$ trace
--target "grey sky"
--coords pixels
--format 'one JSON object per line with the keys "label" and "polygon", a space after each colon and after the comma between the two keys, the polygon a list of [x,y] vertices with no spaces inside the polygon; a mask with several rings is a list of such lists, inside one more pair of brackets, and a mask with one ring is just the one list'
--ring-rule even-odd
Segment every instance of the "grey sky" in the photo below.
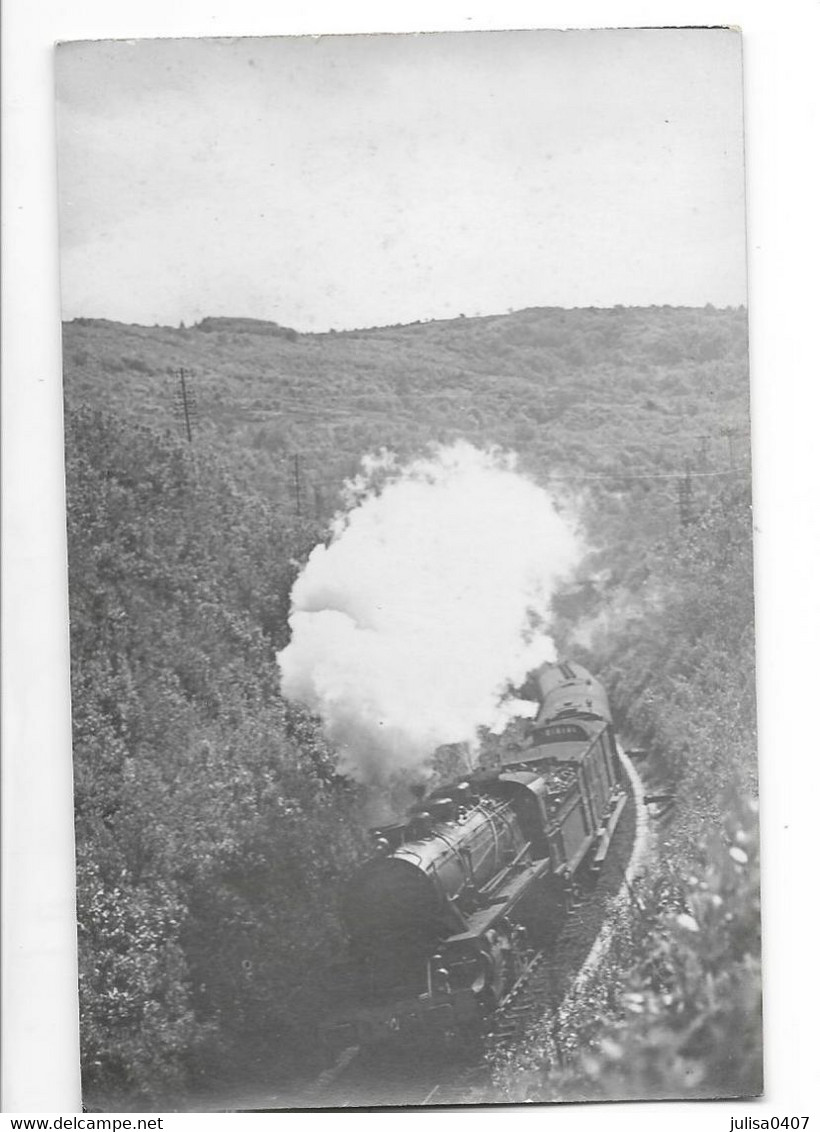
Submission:
{"label": "grey sky", "polygon": [[306,330],[372,325],[548,305],[739,304],[745,302],[742,114],[739,34],[723,30],[475,33],[282,39],[105,41],[62,45],[58,50],[59,155],[64,313],[168,325],[221,313],[269,319]]}

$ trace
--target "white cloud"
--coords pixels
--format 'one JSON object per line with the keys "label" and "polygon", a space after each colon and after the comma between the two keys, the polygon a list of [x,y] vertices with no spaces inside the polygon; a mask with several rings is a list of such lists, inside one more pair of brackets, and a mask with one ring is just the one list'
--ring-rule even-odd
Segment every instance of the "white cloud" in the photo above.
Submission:
{"label": "white cloud", "polygon": [[743,302],[745,279],[739,36],[723,31],[618,31],[224,41],[147,41],[74,45],[60,57],[60,158],[66,312],[151,322],[223,313],[268,317],[306,329],[361,325],[522,306]]}

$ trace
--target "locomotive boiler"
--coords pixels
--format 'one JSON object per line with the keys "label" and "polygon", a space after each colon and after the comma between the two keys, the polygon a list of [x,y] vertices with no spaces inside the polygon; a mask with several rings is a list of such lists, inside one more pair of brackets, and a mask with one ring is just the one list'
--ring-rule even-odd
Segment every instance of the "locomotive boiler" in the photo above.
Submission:
{"label": "locomotive boiler", "polygon": [[322,1036],[330,1049],[375,1045],[385,1041],[470,1038],[480,1034],[487,1019],[511,991],[536,948],[546,946],[561,922],[582,870],[596,871],[602,865],[627,798],[607,698],[602,685],[576,663],[547,664],[532,675],[528,689],[539,705],[523,745],[499,768],[472,774],[459,783],[438,788],[411,809],[404,821],[373,830],[376,854],[351,877],[342,894],[340,914],[350,942],[345,972],[350,1001],[324,1024]]}

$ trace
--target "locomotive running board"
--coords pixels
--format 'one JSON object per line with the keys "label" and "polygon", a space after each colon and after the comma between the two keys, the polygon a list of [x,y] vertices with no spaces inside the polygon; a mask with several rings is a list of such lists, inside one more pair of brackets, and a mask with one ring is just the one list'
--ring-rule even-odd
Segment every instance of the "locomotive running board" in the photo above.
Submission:
{"label": "locomotive running board", "polygon": [[610,816],[606,826],[601,833],[599,843],[591,865],[592,871],[599,871],[603,865],[607,855],[613,834],[627,801],[627,795],[625,791],[619,797]]}
{"label": "locomotive running board", "polygon": [[504,915],[511,911],[528,890],[533,882],[549,875],[550,863],[548,858],[530,865],[511,881],[503,891],[496,893],[488,906],[478,910],[465,918],[469,929],[447,938],[446,943],[462,942],[480,937]]}

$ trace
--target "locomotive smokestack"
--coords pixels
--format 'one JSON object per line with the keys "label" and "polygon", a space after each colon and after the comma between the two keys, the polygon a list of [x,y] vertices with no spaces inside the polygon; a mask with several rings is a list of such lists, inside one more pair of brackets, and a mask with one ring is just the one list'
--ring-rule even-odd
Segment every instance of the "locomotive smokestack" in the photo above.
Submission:
{"label": "locomotive smokestack", "polygon": [[579,560],[581,547],[565,510],[560,513],[549,494],[517,471],[514,457],[457,443],[400,469],[390,457],[369,461],[355,486],[358,496],[348,513],[335,519],[331,543],[315,547],[292,591],[291,642],[279,655],[283,693],[317,711],[339,753],[339,770],[363,782],[385,783],[397,774],[425,777],[432,752],[444,744],[474,742],[480,726],[500,730],[513,714],[527,714],[526,705],[511,704],[507,691],[555,652],[547,634],[551,598],[559,579]]}

